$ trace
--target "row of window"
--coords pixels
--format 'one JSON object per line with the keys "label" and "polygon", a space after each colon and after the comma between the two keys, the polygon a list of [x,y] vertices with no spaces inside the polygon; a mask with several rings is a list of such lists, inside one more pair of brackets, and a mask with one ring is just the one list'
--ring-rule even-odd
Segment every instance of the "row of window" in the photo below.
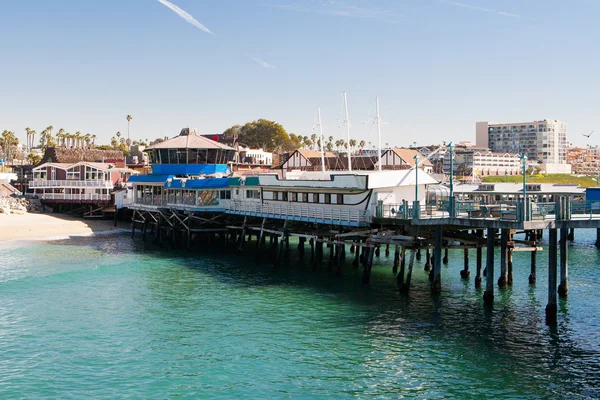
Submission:
{"label": "row of window", "polygon": [[[304,192],[300,193],[296,192],[283,192],[274,191],[272,194],[272,200],[283,201],[297,202],[310,203],[321,203],[321,194],[317,193],[308,193]],[[332,204],[332,193],[323,193],[322,203],[327,204]],[[344,204],[344,194],[334,194],[336,202],[335,204]]]}

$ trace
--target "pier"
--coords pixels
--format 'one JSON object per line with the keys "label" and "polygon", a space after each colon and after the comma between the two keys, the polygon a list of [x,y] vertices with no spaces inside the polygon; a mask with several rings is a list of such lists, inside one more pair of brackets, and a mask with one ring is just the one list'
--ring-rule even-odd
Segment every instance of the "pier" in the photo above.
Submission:
{"label": "pier", "polygon": [[[460,212],[462,204],[457,203],[456,212],[453,216],[442,207],[434,210],[419,206],[418,202],[398,213],[384,212],[403,205],[378,208],[378,216],[329,212],[312,207],[283,207],[267,210],[265,206],[251,207],[232,200],[220,202],[220,209],[195,208],[188,205],[133,206],[132,235],[138,230],[146,240],[149,232],[157,244],[191,249],[195,246],[218,246],[240,252],[246,248],[248,241],[254,238],[256,259],[272,263],[274,267],[281,267],[289,257],[290,238],[294,238],[300,254],[309,257],[313,270],[325,264],[337,275],[342,275],[342,266],[350,256],[353,268],[363,267],[362,282],[369,283],[374,257],[390,256],[390,270],[394,275],[400,292],[407,293],[410,289],[412,275],[418,259],[425,253],[424,269],[429,272],[431,293],[440,293],[443,281],[441,264],[448,262],[448,249],[463,249],[464,267],[458,279],[471,279],[470,252],[475,252],[474,278],[473,284],[479,288],[485,278],[483,299],[486,306],[493,306],[496,285],[501,288],[510,287],[513,282],[513,268],[512,257],[514,252],[531,252],[529,283],[534,285],[539,281],[535,271],[542,252],[547,254],[548,272],[548,299],[546,309],[546,319],[549,324],[557,323],[557,297],[567,297],[569,293],[568,270],[568,242],[576,229],[595,228],[600,233],[600,214],[596,203],[581,204],[562,197],[545,207],[550,211],[539,217],[531,212],[533,205],[520,202],[513,204],[494,204],[494,207],[516,210],[512,213],[474,216],[472,204],[470,212]],[[545,252],[539,242],[546,230],[549,242]],[[515,239],[518,234],[524,234],[525,239]],[[496,259],[496,248],[500,248],[500,256]]]}

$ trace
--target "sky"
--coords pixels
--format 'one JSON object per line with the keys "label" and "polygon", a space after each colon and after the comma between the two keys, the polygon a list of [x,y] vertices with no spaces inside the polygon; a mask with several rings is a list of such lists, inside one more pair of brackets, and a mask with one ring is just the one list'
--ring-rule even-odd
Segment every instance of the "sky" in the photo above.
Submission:
{"label": "sky", "polygon": [[[316,108],[321,107],[324,135],[345,138],[342,91],[347,91],[352,138],[376,144],[375,97],[381,99],[382,143],[399,146],[435,144],[475,140],[475,121],[511,122],[557,119],[567,123],[567,140],[577,146],[600,143],[600,116],[598,108],[600,53],[599,0],[97,0],[0,0],[0,130],[13,130],[24,143],[26,126],[39,132],[48,126],[98,135],[97,143],[108,143],[117,131],[127,132],[126,115],[131,114],[131,140],[176,136],[183,127],[191,126],[203,133],[219,133],[233,125],[264,118],[278,122],[290,133],[310,136],[315,130]],[[589,139],[582,135],[597,130]]]}

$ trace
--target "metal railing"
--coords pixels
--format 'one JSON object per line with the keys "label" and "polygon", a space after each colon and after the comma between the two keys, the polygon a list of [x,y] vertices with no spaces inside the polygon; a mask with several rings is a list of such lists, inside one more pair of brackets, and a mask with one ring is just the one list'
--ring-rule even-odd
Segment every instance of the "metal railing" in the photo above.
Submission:
{"label": "metal railing", "polygon": [[248,202],[232,201],[224,204],[226,211],[247,215],[278,217],[283,217],[283,219],[299,219],[309,222],[313,221],[318,222],[324,221],[354,223],[355,224],[368,223],[370,220],[367,210],[363,210],[348,208],[333,208],[306,206],[293,206],[285,204],[279,205]]}
{"label": "metal railing", "polygon": [[113,188],[114,186],[111,181],[99,180],[44,180],[38,179],[30,181],[29,186],[31,188],[47,188],[51,187],[60,188]]}
{"label": "metal railing", "polygon": [[111,201],[111,194],[74,194],[52,193],[45,193],[43,194],[36,194],[40,199],[47,200],[62,200],[85,201]]}

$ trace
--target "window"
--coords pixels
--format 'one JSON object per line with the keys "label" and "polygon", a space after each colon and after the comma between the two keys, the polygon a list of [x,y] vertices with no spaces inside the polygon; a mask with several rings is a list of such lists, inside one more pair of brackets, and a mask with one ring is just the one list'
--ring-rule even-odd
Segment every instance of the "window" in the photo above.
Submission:
{"label": "window", "polygon": [[275,200],[279,200],[279,192],[275,191],[273,192],[272,193],[272,199]]}
{"label": "window", "polygon": [[313,193],[313,203],[319,203],[319,194],[317,193]]}
{"label": "window", "polygon": [[329,193],[325,193],[324,198],[324,203],[327,204],[331,204],[331,194]]}
{"label": "window", "polygon": [[344,199],[344,195],[342,194],[337,194],[337,198],[336,200],[337,204],[344,204],[343,197]]}
{"label": "window", "polygon": [[291,201],[293,202],[297,202],[298,200],[298,193],[294,192],[292,192],[291,195]]}
{"label": "window", "polygon": [[220,199],[231,199],[231,191],[227,190],[224,190],[220,191]]}
{"label": "window", "polygon": [[288,192],[282,192],[282,200],[284,201],[288,201]]}
{"label": "window", "polygon": [[246,190],[246,198],[251,199],[260,199],[260,191],[258,190]]}
{"label": "window", "polygon": [[308,202],[309,193],[308,195],[308,193],[302,193],[302,202]]}

